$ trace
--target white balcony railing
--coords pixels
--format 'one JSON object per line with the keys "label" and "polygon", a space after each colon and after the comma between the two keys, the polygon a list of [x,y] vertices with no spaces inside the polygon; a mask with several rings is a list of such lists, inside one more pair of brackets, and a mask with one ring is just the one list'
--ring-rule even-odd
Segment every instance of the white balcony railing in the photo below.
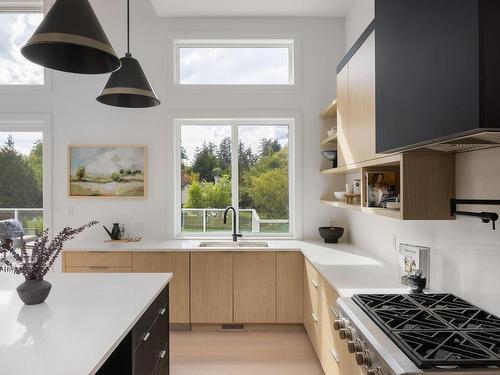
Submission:
{"label": "white balcony railing", "polygon": [[[181,224],[184,231],[200,232],[204,233],[209,232],[226,230],[227,228],[223,223],[223,214],[226,209],[204,208],[182,208],[182,217]],[[261,219],[255,209],[240,209],[237,211],[239,214],[240,231],[259,233],[261,232],[261,226],[264,224],[274,225],[279,224],[289,224],[289,219]],[[232,220],[230,223],[226,224],[230,230]]]}

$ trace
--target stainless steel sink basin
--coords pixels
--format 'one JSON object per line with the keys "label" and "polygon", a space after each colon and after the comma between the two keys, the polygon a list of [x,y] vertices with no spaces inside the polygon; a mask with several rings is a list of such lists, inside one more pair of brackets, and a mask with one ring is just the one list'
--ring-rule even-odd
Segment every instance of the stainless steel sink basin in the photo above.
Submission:
{"label": "stainless steel sink basin", "polygon": [[203,241],[199,243],[199,247],[217,248],[268,248],[268,243],[264,241],[240,241],[236,242],[230,241]]}

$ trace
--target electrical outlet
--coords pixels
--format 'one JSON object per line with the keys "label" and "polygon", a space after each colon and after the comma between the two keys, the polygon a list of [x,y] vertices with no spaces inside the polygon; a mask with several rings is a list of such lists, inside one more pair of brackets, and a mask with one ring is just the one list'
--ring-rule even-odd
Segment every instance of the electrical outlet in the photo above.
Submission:
{"label": "electrical outlet", "polygon": [[74,216],[74,209],[73,207],[69,207],[68,210],[68,214],[70,217]]}

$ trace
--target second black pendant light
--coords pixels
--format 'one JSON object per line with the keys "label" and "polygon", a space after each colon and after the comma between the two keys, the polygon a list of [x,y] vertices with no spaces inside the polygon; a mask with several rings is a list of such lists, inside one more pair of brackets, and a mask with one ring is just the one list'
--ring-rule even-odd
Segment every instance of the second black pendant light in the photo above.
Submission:
{"label": "second black pendant light", "polygon": [[132,57],[130,50],[130,5],[129,0],[127,0],[127,53],[120,59],[122,68],[112,73],[105,86],[96,100],[101,103],[113,106],[132,108],[144,108],[158,106],[161,102],[157,97],[144,73],[138,60]]}

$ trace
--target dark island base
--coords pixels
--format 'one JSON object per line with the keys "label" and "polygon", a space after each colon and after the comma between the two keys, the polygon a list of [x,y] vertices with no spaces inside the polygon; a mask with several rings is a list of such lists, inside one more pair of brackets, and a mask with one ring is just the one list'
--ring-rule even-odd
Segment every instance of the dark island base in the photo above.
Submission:
{"label": "dark island base", "polygon": [[97,372],[98,375],[169,375],[169,308],[168,303],[169,299],[168,284],[146,311],[139,320]]}

